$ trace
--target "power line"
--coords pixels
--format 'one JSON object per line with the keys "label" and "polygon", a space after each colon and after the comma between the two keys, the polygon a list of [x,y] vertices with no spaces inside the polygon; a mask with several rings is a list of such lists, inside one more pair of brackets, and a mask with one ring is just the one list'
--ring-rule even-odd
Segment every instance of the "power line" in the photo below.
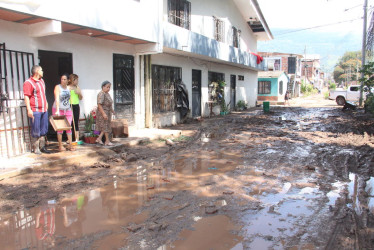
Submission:
{"label": "power line", "polygon": [[350,22],[358,20],[360,20],[363,18],[361,17],[359,18],[354,19],[343,21],[342,21],[335,23],[328,24],[322,25],[306,28],[295,30],[294,30],[287,32],[282,33],[278,35],[276,35],[277,37],[280,36],[285,35],[291,33],[307,30],[312,29],[324,27],[335,25],[343,23]]}

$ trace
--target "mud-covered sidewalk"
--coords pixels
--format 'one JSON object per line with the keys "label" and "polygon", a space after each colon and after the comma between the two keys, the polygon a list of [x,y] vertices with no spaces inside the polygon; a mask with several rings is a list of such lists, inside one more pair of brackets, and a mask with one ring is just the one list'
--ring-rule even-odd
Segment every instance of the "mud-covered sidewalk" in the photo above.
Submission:
{"label": "mud-covered sidewalk", "polygon": [[332,101],[323,100],[321,95],[292,101],[290,107],[271,107],[271,112],[265,113],[259,108],[187,123],[170,128],[183,131],[181,136],[164,140],[142,141],[139,145],[117,147],[105,150],[103,154],[60,165],[36,168],[31,173],[1,180],[0,203],[0,240],[5,248],[59,248],[64,249],[83,248],[112,249],[276,249],[372,249],[374,237],[373,231],[374,191],[374,119],[360,111],[344,111]]}

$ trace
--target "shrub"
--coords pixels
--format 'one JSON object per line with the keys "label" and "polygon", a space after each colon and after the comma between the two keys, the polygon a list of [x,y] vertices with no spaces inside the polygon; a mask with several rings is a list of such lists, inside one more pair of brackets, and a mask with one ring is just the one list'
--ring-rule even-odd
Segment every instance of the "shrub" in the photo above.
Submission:
{"label": "shrub", "polygon": [[301,92],[304,96],[308,96],[312,94],[317,94],[318,92],[318,90],[313,87],[313,85],[306,83],[302,82],[301,87]]}
{"label": "shrub", "polygon": [[373,94],[369,94],[366,99],[365,102],[364,107],[365,105],[365,111],[370,113],[374,114],[374,96]]}
{"label": "shrub", "polygon": [[329,89],[331,90],[335,90],[336,88],[336,84],[333,82],[332,81],[329,85]]}
{"label": "shrub", "polygon": [[236,105],[237,110],[243,110],[247,109],[247,105],[245,101],[241,100],[239,100]]}

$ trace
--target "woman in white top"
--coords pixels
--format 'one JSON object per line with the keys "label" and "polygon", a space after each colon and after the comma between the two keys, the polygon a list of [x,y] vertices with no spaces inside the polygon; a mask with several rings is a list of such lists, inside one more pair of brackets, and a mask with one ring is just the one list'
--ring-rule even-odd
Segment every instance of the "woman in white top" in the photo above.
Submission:
{"label": "woman in white top", "polygon": [[[69,75],[65,74],[61,76],[61,80],[60,84],[56,85],[54,91],[55,101],[52,108],[52,111],[54,115],[58,115],[60,116],[65,115],[70,125],[72,121],[73,115],[71,108],[70,101],[70,90],[68,87],[68,76]],[[75,149],[72,145],[72,130],[67,130],[66,132],[68,139],[69,144],[68,148],[65,149],[62,145],[62,135],[63,131],[58,131],[57,134],[59,150],[60,152],[63,151],[67,150],[74,151]]]}

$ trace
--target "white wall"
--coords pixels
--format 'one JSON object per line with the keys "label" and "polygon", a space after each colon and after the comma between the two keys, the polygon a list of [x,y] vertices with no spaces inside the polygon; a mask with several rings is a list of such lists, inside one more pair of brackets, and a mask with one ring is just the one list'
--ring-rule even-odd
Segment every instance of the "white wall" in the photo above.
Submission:
{"label": "white wall", "polygon": [[[244,51],[257,52],[257,41],[252,31],[242,16],[234,2],[230,0],[190,0],[191,4],[191,31],[208,37],[214,39],[214,27],[213,16],[223,19],[225,22],[225,43],[232,44],[232,31],[231,27],[234,26],[241,31],[241,35],[240,48]],[[163,0],[164,4],[164,21],[168,21],[167,0]]]}
{"label": "white wall", "polygon": [[[135,56],[135,46],[128,44],[110,41],[98,38],[94,38],[68,33],[38,38],[30,38],[28,35],[28,25],[20,24],[0,20],[0,26],[1,42],[5,42],[7,49],[15,50],[34,53],[37,64],[38,50],[45,50],[72,53],[73,63],[73,72],[79,76],[79,84],[82,89],[84,98],[81,104],[81,117],[89,112],[96,104],[96,98],[97,94],[101,89],[101,83],[105,80],[113,81],[113,53],[131,55]],[[46,91],[53,91],[52,88]],[[43,73],[48,75],[48,72]]]}

